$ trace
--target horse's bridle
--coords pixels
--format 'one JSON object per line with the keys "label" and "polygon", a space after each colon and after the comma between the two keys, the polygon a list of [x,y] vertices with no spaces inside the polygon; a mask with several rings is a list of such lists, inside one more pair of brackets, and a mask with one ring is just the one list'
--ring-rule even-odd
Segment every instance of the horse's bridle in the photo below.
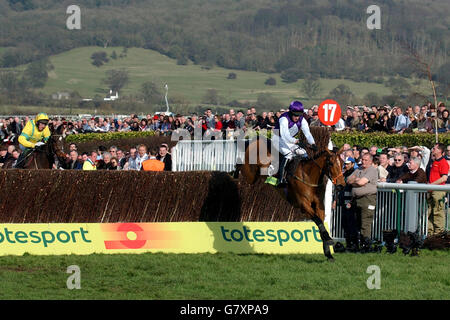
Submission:
{"label": "horse's bridle", "polygon": [[[337,176],[333,178],[330,173],[330,171],[329,167],[333,165],[330,161],[330,157],[328,154],[327,157],[326,162],[327,172],[322,173],[326,176],[331,180],[334,185],[336,185],[337,181],[338,178],[342,176],[343,176],[343,173],[341,171]],[[324,183],[318,184],[312,184],[305,181],[294,175],[294,179],[295,178],[301,182],[308,185],[312,187],[318,187],[322,185]],[[313,158],[311,158],[312,162],[320,169],[322,169]],[[304,175],[304,173],[302,170],[302,175]]]}
{"label": "horse's bridle", "polygon": [[[327,158],[327,170],[328,172],[323,174],[325,175],[331,180],[334,185],[338,184],[337,183],[337,179],[344,175],[342,171],[337,175],[337,176],[333,178],[330,173],[330,167],[334,164],[330,161],[330,157],[328,155]],[[316,165],[318,164],[313,160]],[[332,155],[331,156],[332,158]]]}
{"label": "horse's bridle", "polygon": [[[55,143],[57,142],[53,139],[56,138],[61,138],[64,136],[60,134],[52,134],[51,136],[52,142],[49,146],[51,153],[55,154],[59,160],[63,159],[61,158],[60,157],[56,151],[53,145],[53,143]],[[64,147],[63,145],[61,152],[64,153]],[[58,149],[59,151],[59,148]]]}

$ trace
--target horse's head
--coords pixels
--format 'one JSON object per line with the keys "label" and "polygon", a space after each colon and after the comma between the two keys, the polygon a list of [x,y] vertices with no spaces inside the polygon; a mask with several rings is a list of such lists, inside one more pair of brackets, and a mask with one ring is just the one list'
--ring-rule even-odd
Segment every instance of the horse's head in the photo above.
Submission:
{"label": "horse's head", "polygon": [[66,157],[66,154],[64,153],[64,149],[66,134],[66,129],[64,125],[61,125],[56,128],[57,129],[51,128],[51,135],[49,139],[49,143],[50,152],[55,154],[59,157],[58,158],[62,159]]}
{"label": "horse's head", "polygon": [[336,185],[337,191],[342,191],[346,184],[343,174],[342,169],[342,161],[340,157],[340,156],[342,149],[337,152],[329,151],[328,150],[327,165],[329,178],[331,179],[334,185]]}

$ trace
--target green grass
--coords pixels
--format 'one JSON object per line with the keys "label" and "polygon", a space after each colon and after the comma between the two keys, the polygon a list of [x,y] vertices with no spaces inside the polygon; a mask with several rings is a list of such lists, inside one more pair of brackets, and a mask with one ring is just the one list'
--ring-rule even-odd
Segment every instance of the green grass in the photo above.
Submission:
{"label": "green grass", "polygon": [[[205,254],[194,255],[180,254],[102,255],[76,256],[12,256],[0,257],[0,277],[2,285],[0,292],[0,299],[218,299],[362,299],[450,299],[450,278],[448,274],[450,262],[450,252],[422,250],[419,257],[405,256],[399,253],[392,255],[386,253],[376,254],[335,254],[336,262],[331,264],[321,255],[261,255]],[[81,270],[81,290],[67,290],[66,281],[69,276],[66,272],[68,265],[78,265]],[[365,284],[370,275],[365,272],[370,265],[378,265],[381,270],[381,290],[369,290]]]}
{"label": "green grass", "polygon": [[[24,114],[33,115],[42,112],[44,112],[50,115],[57,115],[62,114],[67,115],[71,112],[70,108],[59,108],[39,106],[20,106],[4,105],[0,105],[0,115],[20,114]],[[72,108],[72,114],[89,114],[93,113],[93,109]]]}
{"label": "green grass", "polygon": [[[281,81],[280,74],[268,74],[257,72],[225,69],[216,66],[209,70],[202,69],[202,66],[190,64],[185,66],[177,65],[176,61],[155,51],[138,48],[132,48],[128,49],[127,57],[115,60],[110,59],[108,63],[98,68],[92,65],[90,57],[94,52],[105,51],[110,55],[114,49],[118,55],[122,52],[122,47],[111,47],[106,49],[99,47],[81,47],[51,57],[51,61],[55,68],[50,72],[48,81],[43,91],[48,94],[63,90],[77,91],[85,98],[92,98],[96,93],[105,96],[104,91],[108,88],[102,82],[107,70],[124,68],[129,72],[130,82],[119,95],[137,94],[144,81],[153,81],[164,91],[163,87],[165,83],[169,83],[169,98],[187,101],[191,104],[200,104],[207,89],[216,89],[226,102],[236,99],[240,101],[256,101],[258,94],[264,92],[271,93],[282,102],[286,102],[298,98],[310,103],[318,103],[326,98],[329,91],[341,83],[347,84],[356,96],[361,97],[370,92],[377,92],[380,96],[390,94],[391,90],[382,84],[370,83],[361,83],[340,79],[321,79],[323,90],[321,96],[309,102],[299,91],[302,80],[288,84]],[[270,75],[277,80],[277,86],[268,86],[263,84]],[[237,79],[233,80],[226,79],[230,72],[237,73]],[[429,91],[426,83],[422,81],[422,88]],[[23,70],[25,66],[21,66],[17,68]]]}

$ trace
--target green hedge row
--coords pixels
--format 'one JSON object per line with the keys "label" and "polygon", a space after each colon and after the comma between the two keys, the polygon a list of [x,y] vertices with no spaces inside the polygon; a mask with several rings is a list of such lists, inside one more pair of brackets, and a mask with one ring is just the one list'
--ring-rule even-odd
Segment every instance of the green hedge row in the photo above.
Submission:
{"label": "green hedge row", "polygon": [[87,142],[95,140],[105,141],[125,139],[132,138],[139,138],[157,135],[156,131],[136,131],[134,132],[120,132],[98,133],[91,133],[83,134],[69,135],[66,140],[66,142],[70,143],[74,142],[75,143]]}
{"label": "green hedge row", "polygon": [[[431,147],[435,144],[435,134],[425,133],[397,134],[375,133],[341,133],[333,132],[331,135],[332,142],[338,147],[342,147],[346,143],[352,145],[358,145],[368,147],[374,145],[381,148],[388,147],[406,146],[409,147],[420,145]],[[66,140],[68,143],[75,142],[75,143],[86,142],[97,140],[103,141],[116,140],[132,138],[139,138],[158,135],[155,131],[145,131],[141,132],[123,132],[101,133],[94,133],[74,135],[68,136]],[[439,142],[449,145],[450,143],[450,133],[443,133],[438,136]],[[248,139],[258,134],[253,132],[247,135]],[[260,134],[270,136],[270,132],[265,132]]]}
{"label": "green hedge row", "polygon": [[[394,134],[378,133],[338,133],[334,132],[331,136],[333,143],[340,148],[346,143],[350,144],[351,146],[356,145],[364,147],[370,147],[374,145],[380,148],[389,147],[408,146],[406,147],[423,146],[432,147],[435,143],[435,134],[427,133]],[[443,133],[438,135],[438,141],[446,145],[450,145],[450,133]]]}
{"label": "green hedge row", "polygon": [[[374,145],[380,148],[405,146],[409,147],[418,146],[426,146],[430,148],[435,144],[436,134],[428,133],[420,133],[394,134],[389,134],[382,132],[371,133],[355,132],[331,132],[331,141],[339,148],[343,146],[346,142],[352,146],[357,145],[364,147],[370,147]],[[438,141],[446,145],[450,145],[450,133],[440,133],[438,136]],[[251,132],[245,136],[247,138],[251,138],[259,134],[270,138],[271,134],[271,131],[266,132],[262,130],[261,132]]]}

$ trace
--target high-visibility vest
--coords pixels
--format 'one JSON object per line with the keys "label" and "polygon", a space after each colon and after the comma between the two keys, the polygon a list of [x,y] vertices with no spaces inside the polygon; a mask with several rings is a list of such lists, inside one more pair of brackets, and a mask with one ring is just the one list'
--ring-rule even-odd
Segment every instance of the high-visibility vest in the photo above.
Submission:
{"label": "high-visibility vest", "polygon": [[147,171],[163,171],[165,166],[164,162],[154,159],[147,159],[149,160],[145,160],[142,164],[142,170]]}
{"label": "high-visibility vest", "polygon": [[88,158],[84,163],[83,166],[83,170],[97,170],[96,166],[92,161],[92,160]]}

